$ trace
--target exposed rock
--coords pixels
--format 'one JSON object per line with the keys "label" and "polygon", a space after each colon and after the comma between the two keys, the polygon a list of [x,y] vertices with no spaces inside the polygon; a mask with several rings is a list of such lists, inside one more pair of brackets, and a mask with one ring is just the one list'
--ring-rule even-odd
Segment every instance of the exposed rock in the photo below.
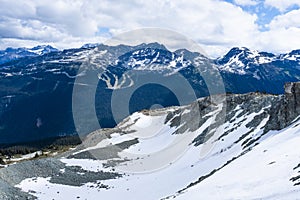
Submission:
{"label": "exposed rock", "polygon": [[270,109],[270,119],[266,126],[265,132],[269,131],[270,130],[279,130],[284,128],[291,124],[300,114],[300,82],[295,82],[291,83],[286,83],[285,86],[285,94],[282,96],[278,96],[278,100],[272,102],[272,109]]}
{"label": "exposed rock", "polygon": [[[292,83],[288,83],[285,85],[285,89],[286,93],[285,94],[286,103],[287,119],[285,119],[289,122],[293,121],[294,119],[300,115],[300,82],[296,82]],[[286,91],[289,89],[290,89],[290,91]]]}

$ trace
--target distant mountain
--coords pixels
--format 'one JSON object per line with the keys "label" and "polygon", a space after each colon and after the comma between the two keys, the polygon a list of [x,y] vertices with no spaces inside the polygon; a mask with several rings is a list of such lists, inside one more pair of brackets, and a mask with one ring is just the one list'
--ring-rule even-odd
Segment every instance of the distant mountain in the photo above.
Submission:
{"label": "distant mountain", "polygon": [[[82,90],[79,95],[84,96],[90,90],[89,81],[97,80],[97,88],[95,96],[95,109],[101,127],[112,127],[127,116],[123,115],[116,119],[111,109],[111,99],[114,91],[128,93],[150,76],[166,80],[174,80],[180,74],[188,83],[195,93],[197,98],[210,95],[203,74],[209,75],[213,80],[215,71],[219,71],[223,79],[226,91],[234,93],[244,93],[258,91],[277,94],[284,94],[283,85],[287,82],[300,81],[300,51],[296,50],[287,54],[275,55],[270,53],[253,51],[246,48],[233,48],[223,57],[216,59],[210,59],[198,53],[182,49],[172,52],[162,45],[157,43],[151,43],[134,46],[120,45],[116,46],[98,45],[87,45],[77,49],[70,49],[59,51],[48,46],[42,46],[31,49],[22,48],[18,49],[6,49],[7,53],[12,50],[11,57],[6,56],[6,61],[0,64],[0,141],[5,144],[10,143],[38,140],[56,136],[77,134],[79,130],[75,129],[72,112],[72,101],[73,87],[76,79],[84,80],[75,86]],[[152,105],[158,104],[164,107],[179,105],[179,101],[171,90],[153,83],[139,88],[133,93],[129,103],[129,114],[144,109],[150,109]],[[87,134],[99,127],[91,124],[90,120],[87,116],[82,122],[81,131]],[[182,90],[186,96],[191,95],[185,89],[181,82],[176,81],[171,85]],[[219,83],[212,80],[215,89],[214,93],[218,93]],[[81,112],[86,112],[83,106]]]}
{"label": "distant mountain", "polygon": [[253,91],[259,91],[277,94],[283,93],[282,85],[286,82],[300,80],[300,58],[299,49],[286,54],[275,55],[271,53],[264,52],[252,51],[244,47],[242,48],[233,48],[224,56],[214,60],[215,63],[218,67],[225,81],[226,89],[229,91],[236,93],[241,93]]}
{"label": "distant mountain", "polygon": [[46,54],[51,52],[55,52],[59,51],[59,50],[49,45],[39,45],[30,49],[26,49],[27,51],[40,55]]}
{"label": "distant mountain", "polygon": [[259,66],[274,65],[274,67],[284,68],[290,67],[299,68],[300,62],[300,50],[294,50],[289,53],[285,54],[275,55],[271,53],[264,52],[252,51],[245,47],[241,48],[233,48],[224,56],[215,60],[215,63],[219,65],[219,70],[226,71],[243,75],[252,73],[252,69],[256,68],[256,70]]}
{"label": "distant mountain", "polygon": [[84,44],[81,48],[92,48],[96,47],[100,45],[100,43],[86,43],[88,44]]}
{"label": "distant mountain", "polygon": [[38,45],[38,46],[31,48],[8,48],[4,50],[0,50],[0,64],[1,64],[15,60],[25,57],[38,56],[46,54],[52,52],[58,52],[58,49],[51,47],[53,46],[47,45]]}
{"label": "distant mountain", "polygon": [[274,54],[270,53],[254,51],[252,51],[247,48],[243,47],[244,48],[239,48],[235,47],[230,50],[226,55],[220,58],[216,59],[216,63],[219,65],[219,69],[223,71],[226,71],[243,75],[251,72],[248,69],[253,68],[263,64],[270,63],[275,60],[276,60],[276,56]]}

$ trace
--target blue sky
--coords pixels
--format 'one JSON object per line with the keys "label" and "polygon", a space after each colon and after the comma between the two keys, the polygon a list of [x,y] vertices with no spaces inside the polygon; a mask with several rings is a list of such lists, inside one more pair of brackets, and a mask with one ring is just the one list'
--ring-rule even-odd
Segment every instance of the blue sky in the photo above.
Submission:
{"label": "blue sky", "polygon": [[252,49],[277,53],[283,53],[296,49],[300,49],[300,0],[191,0],[187,1],[181,0],[155,0],[151,1],[141,0],[122,1],[114,0],[89,0],[85,1],[77,0],[45,0],[41,1],[29,0],[12,1],[8,0],[0,0],[0,50],[8,47],[33,46],[40,44],[49,44],[59,48],[68,48],[79,47],[85,43],[100,43],[123,32],[148,27],[153,27],[171,30],[178,32],[197,42],[212,58],[223,54],[233,46],[245,46]]}
{"label": "blue sky", "polygon": [[256,5],[240,5],[236,4],[234,0],[228,0],[225,2],[227,2],[231,3],[240,7],[246,12],[253,14],[256,14],[258,18],[256,22],[260,27],[259,27],[261,31],[265,31],[269,29],[265,26],[268,24],[278,15],[280,15],[280,11],[274,7],[269,6],[265,6],[263,1],[258,2]]}
{"label": "blue sky", "polygon": [[264,0],[252,1],[248,1],[251,2],[256,2],[252,4],[254,5],[243,5],[239,4],[234,0],[225,0],[225,2],[228,2],[237,6],[238,6],[246,12],[253,14],[256,14],[258,18],[256,22],[259,26],[260,31],[265,31],[269,30],[267,26],[275,17],[289,12],[295,10],[299,9],[299,3],[291,3],[284,11],[280,11],[279,7],[274,7],[270,5],[266,5]]}

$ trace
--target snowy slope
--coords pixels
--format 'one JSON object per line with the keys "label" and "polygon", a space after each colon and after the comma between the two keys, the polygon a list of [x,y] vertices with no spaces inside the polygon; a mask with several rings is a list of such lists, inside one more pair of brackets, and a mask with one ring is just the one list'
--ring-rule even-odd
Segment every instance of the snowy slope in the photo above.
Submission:
{"label": "snowy slope", "polygon": [[[286,128],[276,131],[266,129],[274,117],[275,103],[283,101],[283,96],[265,95],[257,93],[242,95],[228,95],[225,102],[217,104],[210,102],[208,98],[199,99],[198,103],[183,107],[173,107],[159,110],[138,112],[127,118],[114,129],[100,130],[90,134],[82,144],[77,149],[58,159],[64,166],[59,169],[59,173],[55,175],[49,174],[25,178],[15,186],[41,199],[121,199],[186,199],[297,199],[300,192],[298,176],[299,176],[300,157],[297,147],[300,142],[300,121],[296,120]],[[85,181],[84,177],[90,177],[90,173],[115,173],[119,174],[113,178],[89,179]],[[195,117],[195,105],[200,105],[200,114],[199,125],[193,127],[190,121]],[[226,117],[224,122],[220,116],[226,103]],[[68,173],[76,167],[77,178]],[[171,145],[175,141],[178,148],[173,149]],[[164,155],[165,149],[172,149]],[[72,185],[66,180],[73,180]],[[180,118],[182,123],[177,124]],[[178,147],[182,142],[183,146]]]}
{"label": "snowy slope", "polygon": [[[278,131],[270,131],[262,142],[243,156],[237,159],[222,169],[200,183],[188,189],[178,196],[178,199],[206,199],[300,199],[300,188],[295,185],[300,183],[299,178],[299,174],[300,155],[298,149],[300,142],[300,122],[298,121],[284,130]],[[294,177],[298,177],[298,179],[294,181],[290,180]]]}

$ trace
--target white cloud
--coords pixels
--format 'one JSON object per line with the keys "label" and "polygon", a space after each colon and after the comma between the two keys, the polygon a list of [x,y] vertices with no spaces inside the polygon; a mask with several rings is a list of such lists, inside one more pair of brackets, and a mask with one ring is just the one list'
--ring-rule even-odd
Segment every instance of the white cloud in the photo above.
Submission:
{"label": "white cloud", "polygon": [[256,0],[234,0],[234,1],[237,5],[246,6],[253,6],[258,4],[259,2]]}
{"label": "white cloud", "polygon": [[277,16],[273,19],[269,25],[269,28],[274,30],[281,29],[287,29],[291,27],[300,28],[300,9],[298,10],[294,10],[282,15]]}
{"label": "white cloud", "polygon": [[52,42],[60,45],[66,41],[73,40],[77,42],[81,39],[82,41],[93,40],[98,37],[100,27],[108,27],[110,31],[113,35],[137,28],[148,27],[157,27],[170,29],[181,33],[196,41],[203,43],[207,47],[212,46],[216,46],[223,49],[229,46],[248,45],[250,39],[257,29],[255,22],[256,16],[245,12],[237,6],[233,5],[229,3],[220,1],[202,0],[203,1],[193,0],[188,2],[181,0],[172,1],[168,0],[142,1],[135,0],[130,3],[123,1],[116,1],[102,0],[83,1],[59,0],[54,3],[52,0],[36,1],[31,0],[16,3],[6,0],[0,0],[2,14],[0,18],[0,36],[3,38],[23,39],[28,41],[35,40],[42,42]]}
{"label": "white cloud", "polygon": [[279,11],[283,12],[285,11],[290,7],[294,5],[296,5],[300,6],[300,1],[298,0],[265,0],[265,5],[277,8]]}
{"label": "white cloud", "polygon": [[260,44],[261,48],[260,49],[271,52],[280,53],[289,52],[293,49],[299,49],[300,45],[299,34],[300,36],[300,29],[298,28],[290,27],[292,28],[276,30],[271,30],[267,32],[262,33],[259,39],[261,40]]}
{"label": "white cloud", "polygon": [[[209,55],[216,56],[234,46],[245,46],[255,49],[259,48],[263,50],[272,46],[272,52],[282,48],[282,44],[271,45],[267,42],[269,38],[275,38],[280,37],[275,30],[274,26],[279,23],[290,24],[281,34],[285,35],[298,33],[292,27],[291,23],[279,18],[270,24],[270,31],[262,33],[259,32],[256,22],[257,16],[246,12],[238,6],[230,3],[219,0],[192,0],[188,1],[180,0],[161,0],[147,1],[133,0],[129,3],[125,1],[97,0],[84,1],[78,0],[57,0],[54,4],[52,0],[34,1],[35,0],[19,1],[0,0],[0,10],[1,14],[0,19],[0,47],[16,45],[19,40],[21,46],[27,42],[30,45],[38,43],[48,43],[60,48],[79,47],[84,43],[93,42],[102,42],[107,35],[116,35],[123,32],[139,28],[152,27],[164,28],[178,32],[199,43]],[[258,2],[255,0],[236,0],[236,3],[242,5],[253,5]],[[100,29],[109,30],[109,34],[99,32]],[[281,39],[278,41],[288,42]]]}
{"label": "white cloud", "polygon": [[300,47],[300,38],[299,40],[300,32],[300,23],[299,25],[300,17],[300,8],[299,10],[295,10],[288,12],[288,13],[277,16],[272,20],[268,26],[269,30],[265,32],[261,33],[259,38],[260,42],[259,43],[260,47],[266,50],[278,52],[287,52],[293,49],[299,49]]}

